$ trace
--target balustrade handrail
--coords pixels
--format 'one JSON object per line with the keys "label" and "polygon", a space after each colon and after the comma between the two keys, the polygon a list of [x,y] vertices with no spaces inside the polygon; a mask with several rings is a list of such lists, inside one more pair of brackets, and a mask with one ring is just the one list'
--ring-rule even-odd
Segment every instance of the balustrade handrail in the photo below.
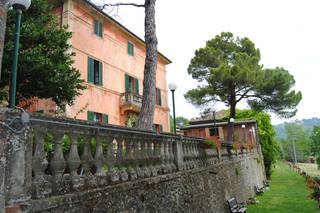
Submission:
{"label": "balustrade handrail", "polygon": [[[217,161],[219,156],[226,156],[225,149],[219,150],[213,150],[207,154],[203,148],[199,145],[204,142],[204,138],[199,138],[168,133],[158,133],[150,131],[112,125],[104,125],[97,123],[90,122],[58,117],[45,117],[41,115],[31,114],[30,121],[30,125],[33,131],[34,147],[32,159],[33,183],[33,198],[39,198],[68,192],[68,188],[58,192],[52,188],[56,185],[55,181],[63,181],[65,177],[72,180],[76,187],[80,190],[85,187],[81,185],[81,177],[90,179],[101,178],[99,183],[103,185],[142,178],[150,177],[173,172],[180,170],[185,170],[212,165]],[[49,152],[45,151],[45,138],[49,131],[52,136],[52,150]],[[69,139],[69,144],[67,148],[62,145],[66,134]],[[44,186],[48,187],[45,191],[40,188]],[[100,186],[97,182],[96,186]]]}

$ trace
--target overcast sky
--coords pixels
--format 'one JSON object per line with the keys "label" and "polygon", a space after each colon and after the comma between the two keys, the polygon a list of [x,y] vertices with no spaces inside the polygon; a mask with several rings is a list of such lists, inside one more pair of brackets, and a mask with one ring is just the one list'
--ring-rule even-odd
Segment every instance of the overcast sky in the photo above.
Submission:
{"label": "overcast sky", "polygon": [[[156,6],[156,15],[157,33],[159,45],[158,50],[172,60],[172,64],[167,67],[167,75],[168,83],[174,81],[178,86],[176,93],[176,115],[191,118],[199,115],[199,110],[185,101],[183,94],[190,89],[197,86],[197,82],[187,74],[187,68],[196,49],[204,46],[206,41],[223,31],[230,31],[237,36],[250,38],[261,51],[261,64],[268,68],[279,66],[283,67],[294,75],[296,82],[295,89],[302,92],[303,98],[298,107],[298,114],[292,119],[319,117],[320,69],[320,0],[314,0],[199,0],[195,1],[163,0],[158,0]],[[144,9],[126,6],[119,9],[116,19],[142,38],[144,37]],[[272,115],[272,122],[277,123],[285,121]],[[131,2],[143,3],[143,0],[132,0]],[[224,107],[220,105],[215,107],[217,111]],[[241,106],[246,107],[242,102]],[[121,2],[130,2],[125,0]],[[117,2],[116,0],[110,2]]]}

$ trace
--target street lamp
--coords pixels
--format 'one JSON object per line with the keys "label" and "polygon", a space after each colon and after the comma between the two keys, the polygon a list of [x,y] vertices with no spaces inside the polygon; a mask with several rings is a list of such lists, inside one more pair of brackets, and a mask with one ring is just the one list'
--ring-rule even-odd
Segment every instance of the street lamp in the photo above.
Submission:
{"label": "street lamp", "polygon": [[31,0],[9,0],[9,3],[13,8],[16,12],[15,32],[14,41],[14,51],[12,69],[11,77],[10,92],[10,108],[14,108],[16,103],[16,91],[17,71],[18,62],[19,48],[19,42],[20,32],[21,18],[22,10],[25,10],[29,8],[31,4]]}
{"label": "street lamp", "polygon": [[241,127],[243,131],[243,140],[246,144],[246,137],[245,126],[246,128],[245,124],[242,124]]}
{"label": "street lamp", "polygon": [[230,133],[230,137],[228,134],[227,150],[229,154],[231,154],[231,150],[233,142],[234,126],[234,122],[235,122],[234,118],[230,118],[229,121],[229,130],[228,132]]}
{"label": "street lamp", "polygon": [[175,135],[176,133],[176,125],[175,110],[175,104],[174,93],[177,88],[177,85],[175,83],[171,82],[168,86],[170,91],[172,92],[172,96],[173,108],[173,114],[174,130]]}

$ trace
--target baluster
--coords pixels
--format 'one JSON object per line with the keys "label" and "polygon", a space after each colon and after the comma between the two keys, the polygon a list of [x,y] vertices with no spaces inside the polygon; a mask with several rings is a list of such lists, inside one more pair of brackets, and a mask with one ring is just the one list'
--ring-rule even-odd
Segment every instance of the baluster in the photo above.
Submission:
{"label": "baluster", "polygon": [[77,176],[77,170],[81,164],[80,156],[79,155],[77,146],[78,140],[77,134],[75,133],[71,133],[70,138],[71,140],[71,144],[70,151],[67,157],[67,164],[70,171],[71,178]]}
{"label": "baluster", "polygon": [[153,153],[153,157],[154,155],[153,160],[154,158],[153,163],[153,176],[157,176],[159,172],[159,164],[160,158],[159,153],[160,149],[159,148],[159,144],[156,137],[153,140],[153,147],[154,145]]}
{"label": "baluster", "polygon": [[49,163],[48,162],[46,158],[47,154],[44,149],[44,145],[47,129],[42,126],[35,126],[34,129],[34,139],[35,147],[34,154],[32,158],[32,169],[34,173],[34,177],[32,181],[32,197],[37,198],[43,198],[52,193],[52,187],[45,174],[45,170],[47,169]]}
{"label": "baluster", "polygon": [[163,138],[159,138],[158,141],[159,141],[160,155],[160,168],[159,168],[161,173],[163,174],[167,173],[166,167],[165,164],[166,163],[165,160],[166,160],[165,157],[165,140],[164,142]]}
{"label": "baluster", "polygon": [[157,176],[156,165],[156,158],[155,145],[154,138],[152,138],[150,142],[150,147],[149,151],[150,161],[151,165],[150,166],[151,176]]}
{"label": "baluster", "polygon": [[181,141],[182,143],[181,142],[182,146],[182,149],[183,163],[182,169],[185,170],[187,169],[187,164],[186,149],[186,143],[183,137]]}
{"label": "baluster", "polygon": [[54,142],[54,152],[52,160],[50,162],[50,169],[55,179],[58,178],[62,177],[66,164],[63,154],[62,146],[61,144],[64,133],[58,131],[53,134]]}
{"label": "baluster", "polygon": [[129,178],[128,174],[126,170],[125,163],[126,165],[125,160],[124,148],[125,146],[125,137],[119,137],[118,140],[117,160],[117,166],[119,170],[119,173],[121,181],[127,181]]}
{"label": "baluster", "polygon": [[137,173],[137,176],[140,178],[144,178],[144,172],[142,168],[143,161],[142,156],[143,150],[142,150],[143,148],[141,144],[140,137],[137,137],[137,141],[135,143],[135,159],[136,165],[135,169]]}
{"label": "baluster", "polygon": [[136,180],[137,178],[137,174],[135,170],[134,169],[135,166],[134,161],[134,154],[135,150],[134,143],[132,136],[130,137],[131,136],[127,137],[128,143],[128,159],[129,163],[128,172],[130,180]]}
{"label": "baluster", "polygon": [[117,146],[117,142],[112,134],[109,134],[107,137],[108,148],[107,153],[107,159],[109,168],[108,173],[108,177],[109,179],[112,183],[117,182],[118,182],[120,178],[118,173],[117,172],[115,168]]}
{"label": "baluster", "polygon": [[173,149],[174,145],[176,142],[176,140],[175,139],[171,139],[169,142],[169,161],[171,169],[171,171],[175,171],[177,170],[176,166],[174,162],[174,154]]}
{"label": "baluster", "polygon": [[95,161],[96,172],[95,175],[98,176],[104,176],[106,175],[104,171],[103,170],[103,162],[105,161],[104,159],[103,150],[101,142],[101,138],[102,137],[98,136],[96,138],[96,144]]}
{"label": "baluster", "polygon": [[93,167],[94,161],[94,160],[91,153],[91,147],[92,135],[86,135],[83,137],[84,141],[84,149],[81,158],[81,165],[83,170],[83,174],[86,176],[90,176],[92,175],[91,170],[92,165]]}
{"label": "baluster", "polygon": [[143,155],[143,169],[145,177],[149,177],[151,176],[151,172],[150,167],[152,164],[150,153],[150,150],[149,149],[151,148],[150,144],[151,146],[151,141],[145,138],[143,141],[144,141],[143,145],[144,149],[142,150],[144,150]]}
{"label": "baluster", "polygon": [[44,173],[48,165],[48,162],[46,158],[46,153],[44,149],[44,141],[46,134],[46,130],[39,127],[36,129],[37,128],[34,129],[35,143],[35,149],[34,154],[32,160],[32,169],[34,173],[35,179],[39,179],[43,177],[44,175]]}
{"label": "baluster", "polygon": [[170,158],[169,149],[170,143],[169,138],[165,138],[165,164],[166,162],[165,166],[168,173],[172,172],[172,169],[170,163]]}

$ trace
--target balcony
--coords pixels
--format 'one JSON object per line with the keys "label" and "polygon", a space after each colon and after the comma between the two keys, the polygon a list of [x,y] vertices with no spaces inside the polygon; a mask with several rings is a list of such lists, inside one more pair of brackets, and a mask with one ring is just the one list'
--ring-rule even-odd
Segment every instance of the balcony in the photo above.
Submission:
{"label": "balcony", "polygon": [[120,108],[121,114],[123,114],[127,111],[131,111],[139,113],[141,109],[142,101],[142,96],[130,93],[122,93],[120,97]]}

